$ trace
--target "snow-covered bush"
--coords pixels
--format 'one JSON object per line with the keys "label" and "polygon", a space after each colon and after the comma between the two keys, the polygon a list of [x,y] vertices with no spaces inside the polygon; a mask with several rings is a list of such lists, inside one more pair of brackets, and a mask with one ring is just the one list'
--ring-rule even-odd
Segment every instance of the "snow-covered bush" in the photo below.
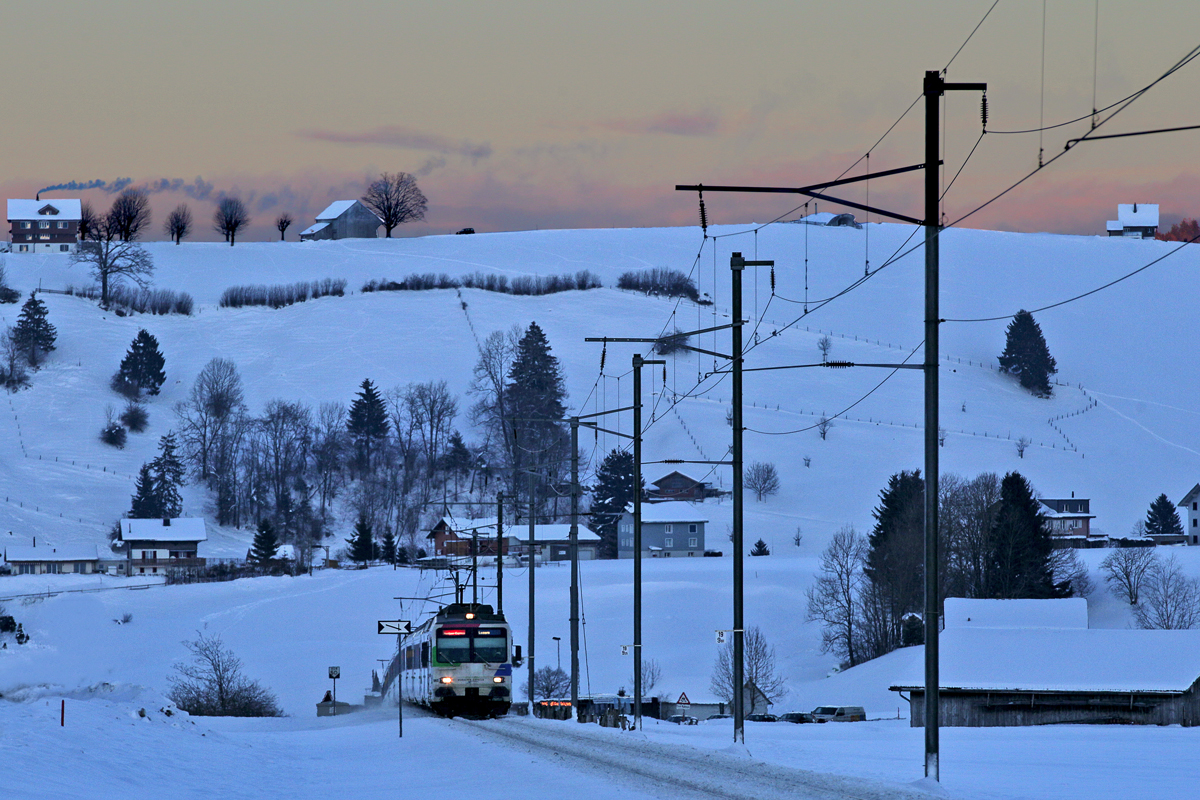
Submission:
{"label": "snow-covered bush", "polygon": [[183,643],[191,655],[191,659],[175,664],[175,674],[168,677],[171,687],[168,696],[178,707],[193,715],[202,716],[239,716],[248,717],[283,716],[276,697],[257,682],[246,677],[241,672],[242,662],[232,651],[226,648],[218,635],[207,636],[202,632],[198,632],[197,639]]}

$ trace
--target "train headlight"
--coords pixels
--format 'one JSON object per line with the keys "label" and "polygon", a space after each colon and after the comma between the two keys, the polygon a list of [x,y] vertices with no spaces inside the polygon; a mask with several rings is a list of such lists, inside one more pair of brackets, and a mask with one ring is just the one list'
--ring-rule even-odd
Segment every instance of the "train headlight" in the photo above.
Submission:
{"label": "train headlight", "polygon": [[449,676],[444,676],[439,679],[442,684],[449,684],[453,683],[453,677]]}
{"label": "train headlight", "polygon": [[499,683],[503,683],[503,678],[498,676],[494,676],[496,677],[493,677],[493,682],[499,684]]}

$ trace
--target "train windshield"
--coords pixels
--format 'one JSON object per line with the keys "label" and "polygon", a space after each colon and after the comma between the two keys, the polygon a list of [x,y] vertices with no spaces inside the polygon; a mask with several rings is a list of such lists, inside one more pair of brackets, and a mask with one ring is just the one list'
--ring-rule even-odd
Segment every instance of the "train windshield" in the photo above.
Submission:
{"label": "train windshield", "polygon": [[437,632],[437,662],[441,664],[476,663],[502,663],[507,661],[507,638],[505,628],[464,628],[444,627]]}

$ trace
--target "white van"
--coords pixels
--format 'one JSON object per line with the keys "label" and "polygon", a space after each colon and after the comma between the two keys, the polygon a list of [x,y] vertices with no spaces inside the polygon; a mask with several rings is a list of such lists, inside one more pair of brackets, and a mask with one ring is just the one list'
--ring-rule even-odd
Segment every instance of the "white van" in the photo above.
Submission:
{"label": "white van", "polygon": [[820,706],[812,711],[812,718],[817,722],[840,721],[848,722],[859,721],[865,721],[865,711],[863,707],[853,706]]}

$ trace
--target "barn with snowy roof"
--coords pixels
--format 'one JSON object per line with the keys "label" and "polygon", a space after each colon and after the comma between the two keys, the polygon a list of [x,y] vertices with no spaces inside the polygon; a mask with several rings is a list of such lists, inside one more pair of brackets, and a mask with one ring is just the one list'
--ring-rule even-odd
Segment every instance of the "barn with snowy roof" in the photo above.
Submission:
{"label": "barn with snowy roof", "polygon": [[314,224],[300,233],[300,241],[331,240],[353,238],[376,238],[378,228],[383,222],[359,200],[340,200],[332,203],[317,216]]}
{"label": "barn with snowy roof", "polygon": [[[1148,724],[1193,726],[1200,723],[1200,630],[1089,629],[1086,600],[1080,598],[1047,600],[945,599],[945,629],[939,637],[940,723],[948,727],[976,727],[1082,723]],[[891,688],[909,701],[911,726],[924,726],[924,678],[920,664],[913,663]]]}

